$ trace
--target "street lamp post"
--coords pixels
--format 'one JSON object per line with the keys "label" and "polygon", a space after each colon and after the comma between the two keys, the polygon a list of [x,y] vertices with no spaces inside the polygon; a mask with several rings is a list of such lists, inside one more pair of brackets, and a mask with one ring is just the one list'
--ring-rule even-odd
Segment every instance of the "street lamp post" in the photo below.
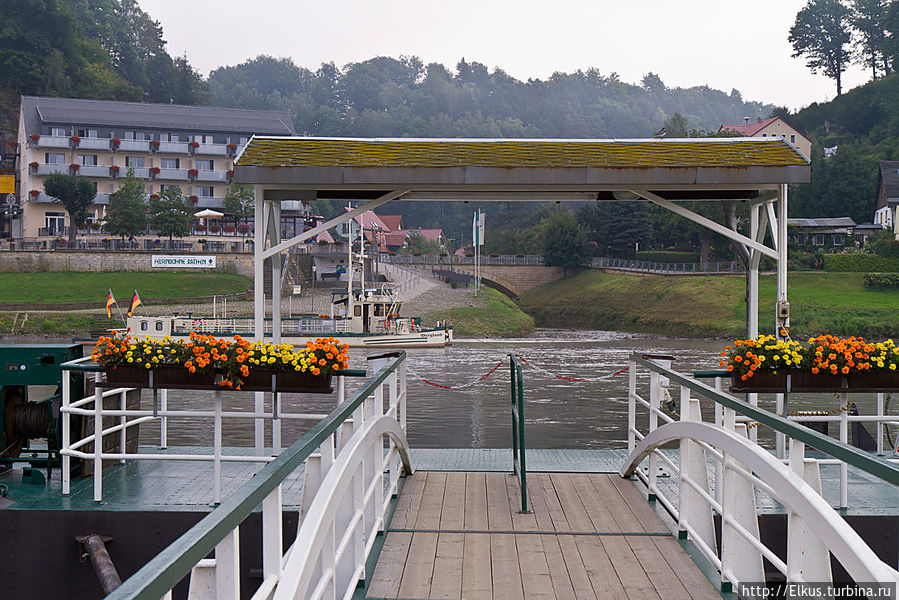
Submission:
{"label": "street lamp post", "polygon": [[315,310],[314,302],[315,298],[314,293],[314,288],[316,276],[316,266],[314,263],[314,258],[313,256],[312,273],[311,298],[311,311],[313,314],[317,314]]}

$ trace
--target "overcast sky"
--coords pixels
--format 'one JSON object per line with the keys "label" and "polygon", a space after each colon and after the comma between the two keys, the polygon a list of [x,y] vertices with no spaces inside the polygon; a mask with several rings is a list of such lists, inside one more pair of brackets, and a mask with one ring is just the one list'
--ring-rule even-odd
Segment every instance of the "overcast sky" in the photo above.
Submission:
{"label": "overcast sky", "polygon": [[[171,56],[185,54],[204,76],[219,66],[235,65],[260,54],[292,58],[296,64],[314,70],[323,62],[333,61],[338,67],[378,56],[413,55],[454,68],[460,58],[500,68],[518,79],[545,78],[556,71],[568,72],[596,67],[604,76],[616,71],[624,82],[638,83],[646,72],[656,72],[669,87],[704,85],[729,92],[736,87],[745,99],[784,105],[794,109],[835,97],[835,83],[826,77],[810,74],[802,59],[793,58],[787,34],[805,0],[539,0],[367,0],[320,1],[288,0],[138,0],[144,11],[161,23]],[[856,66],[843,76],[844,91],[868,80],[869,75]]]}

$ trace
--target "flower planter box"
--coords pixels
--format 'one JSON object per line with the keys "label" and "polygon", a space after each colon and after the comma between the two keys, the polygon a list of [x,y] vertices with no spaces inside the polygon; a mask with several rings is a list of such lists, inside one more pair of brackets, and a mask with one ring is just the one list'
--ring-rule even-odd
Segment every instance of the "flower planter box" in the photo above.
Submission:
{"label": "flower planter box", "polygon": [[[870,393],[899,391],[899,371],[871,371],[864,373],[853,373],[848,376],[819,373],[815,374],[805,371],[789,371],[790,379],[790,392],[802,392],[809,393],[832,392]],[[743,393],[787,393],[787,372],[782,371],[777,374],[765,371],[756,371],[754,376],[744,381],[738,375],[732,374],[731,391]]]}
{"label": "flower planter box", "polygon": [[254,369],[247,377],[243,378],[244,382],[240,389],[244,391],[273,391],[272,384],[272,375],[275,377],[275,391],[281,392],[304,393],[320,393],[329,394],[333,392],[332,376],[316,376],[309,373],[301,373],[294,371],[283,371],[277,372],[266,369]]}
{"label": "flower planter box", "polygon": [[151,387],[150,380],[151,370],[153,376],[152,387],[168,389],[216,389],[215,382],[215,374],[199,373],[189,373],[184,367],[164,366],[151,369],[129,366],[116,366],[106,368],[107,382],[119,386],[126,387],[147,388]]}

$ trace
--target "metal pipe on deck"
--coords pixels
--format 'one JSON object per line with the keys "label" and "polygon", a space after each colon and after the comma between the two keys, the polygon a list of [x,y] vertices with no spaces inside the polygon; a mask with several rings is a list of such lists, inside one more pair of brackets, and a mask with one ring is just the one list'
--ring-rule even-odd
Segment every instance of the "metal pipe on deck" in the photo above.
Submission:
{"label": "metal pipe on deck", "polygon": [[75,539],[84,549],[83,558],[89,558],[105,595],[109,594],[121,585],[122,581],[112,560],[106,548],[105,543],[110,541],[114,538],[97,534],[90,534],[86,536],[80,536]]}

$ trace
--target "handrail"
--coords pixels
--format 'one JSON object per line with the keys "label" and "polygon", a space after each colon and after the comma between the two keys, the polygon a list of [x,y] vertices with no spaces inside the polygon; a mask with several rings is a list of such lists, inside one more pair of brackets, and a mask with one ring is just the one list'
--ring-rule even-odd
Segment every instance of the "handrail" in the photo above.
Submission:
{"label": "handrail", "polygon": [[511,404],[513,452],[513,470],[518,480],[521,498],[521,513],[529,513],[527,499],[526,451],[525,436],[525,420],[523,386],[522,363],[515,353],[510,353]]}
{"label": "handrail", "polygon": [[336,433],[341,426],[354,412],[407,358],[404,351],[385,368],[376,373],[350,398],[341,404],[280,455],[261,469],[258,473],[193,527],[151,560],[106,598],[110,600],[136,599],[157,600],[165,595],[178,583],[258,506],[331,435]]}
{"label": "handrail", "polygon": [[899,466],[879,458],[806,427],[729,395],[636,354],[632,354],[630,360],[640,365],[648,367],[680,385],[695,391],[720,404],[741,413],[762,424],[841,460],[850,465],[895,485],[899,485]]}

